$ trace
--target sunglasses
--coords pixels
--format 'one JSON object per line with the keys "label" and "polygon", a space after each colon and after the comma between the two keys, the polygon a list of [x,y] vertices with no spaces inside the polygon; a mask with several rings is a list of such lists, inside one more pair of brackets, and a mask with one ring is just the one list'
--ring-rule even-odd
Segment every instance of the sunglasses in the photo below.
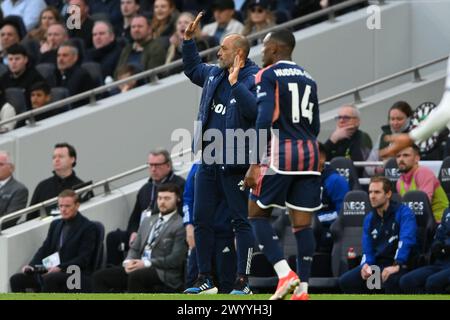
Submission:
{"label": "sunglasses", "polygon": [[257,13],[261,13],[265,11],[266,10],[261,7],[253,7],[249,9],[251,10],[250,11],[254,13],[257,12]]}

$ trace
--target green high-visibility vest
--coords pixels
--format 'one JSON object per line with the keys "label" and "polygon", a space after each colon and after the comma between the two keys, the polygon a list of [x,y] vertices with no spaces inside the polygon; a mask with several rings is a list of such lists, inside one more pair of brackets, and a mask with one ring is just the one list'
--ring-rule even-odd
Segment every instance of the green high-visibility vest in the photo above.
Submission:
{"label": "green high-visibility vest", "polygon": [[[431,203],[433,215],[435,216],[436,221],[440,221],[442,217],[444,210],[449,207],[449,201],[447,196],[444,190],[439,183],[439,187],[435,189],[432,199]],[[408,190],[406,190],[404,182],[401,178],[400,181],[400,190],[399,192],[402,197],[407,191],[418,190],[415,182],[414,175],[412,178],[411,184]]]}

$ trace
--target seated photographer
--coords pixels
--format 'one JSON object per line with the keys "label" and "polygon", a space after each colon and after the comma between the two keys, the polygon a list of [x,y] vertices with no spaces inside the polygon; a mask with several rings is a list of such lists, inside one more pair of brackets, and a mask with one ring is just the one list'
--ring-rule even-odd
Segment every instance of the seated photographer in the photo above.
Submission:
{"label": "seated photographer", "polygon": [[435,294],[441,294],[446,293],[446,289],[450,286],[450,209],[447,209],[444,213],[441,223],[438,227],[430,250],[431,264],[412,271],[403,276],[400,280],[400,286],[403,292],[410,294],[420,294],[424,293]]}
{"label": "seated photographer", "polygon": [[90,274],[94,258],[96,242],[96,227],[92,222],[78,212],[79,204],[78,194],[71,190],[63,190],[58,197],[58,204],[61,214],[61,219],[55,219],[51,224],[46,239],[32,259],[30,263],[22,268],[22,272],[14,275],[10,278],[10,283],[12,292],[26,292],[30,291],[39,292],[76,292],[68,288],[67,280],[73,273],[66,273],[66,269],[70,266],[78,266],[81,271],[81,290],[85,291],[88,287],[86,283],[87,278],[85,276]]}

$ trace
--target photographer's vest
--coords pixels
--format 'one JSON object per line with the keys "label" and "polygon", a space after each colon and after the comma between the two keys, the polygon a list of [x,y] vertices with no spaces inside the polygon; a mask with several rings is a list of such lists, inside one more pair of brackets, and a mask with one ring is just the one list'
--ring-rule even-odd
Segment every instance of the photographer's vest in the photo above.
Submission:
{"label": "photographer's vest", "polygon": [[[431,203],[433,215],[434,215],[437,222],[441,222],[442,215],[445,209],[447,209],[449,205],[449,201],[445,192],[440,183],[439,186],[434,190]],[[411,180],[411,185],[407,191],[403,180],[401,179],[399,180],[400,188],[399,192],[402,197],[408,191],[418,190],[415,182],[414,175]]]}

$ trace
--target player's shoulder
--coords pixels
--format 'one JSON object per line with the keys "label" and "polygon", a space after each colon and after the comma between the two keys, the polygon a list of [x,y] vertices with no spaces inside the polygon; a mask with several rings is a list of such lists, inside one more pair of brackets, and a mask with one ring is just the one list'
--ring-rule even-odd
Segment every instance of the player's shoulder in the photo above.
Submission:
{"label": "player's shoulder", "polygon": [[262,82],[261,81],[263,77],[265,78],[273,76],[273,68],[274,64],[267,66],[266,67],[259,70],[256,75],[256,83]]}

